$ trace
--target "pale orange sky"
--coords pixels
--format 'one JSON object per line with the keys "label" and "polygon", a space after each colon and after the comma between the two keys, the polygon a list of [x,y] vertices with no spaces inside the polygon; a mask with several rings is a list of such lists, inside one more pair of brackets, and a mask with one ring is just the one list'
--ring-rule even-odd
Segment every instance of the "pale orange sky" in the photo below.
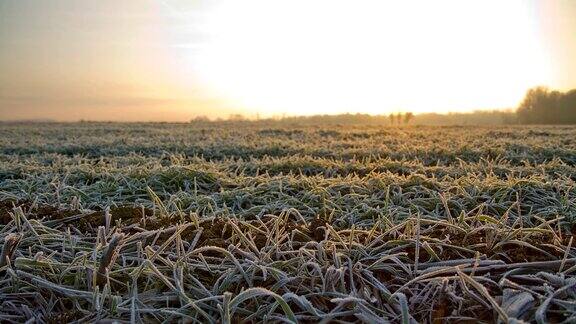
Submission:
{"label": "pale orange sky", "polygon": [[529,86],[543,85],[562,90],[576,87],[576,1],[399,1],[293,0],[289,1],[161,0],[90,1],[74,0],[2,0],[0,4],[0,120],[47,118],[61,120],[188,120],[198,115],[225,117],[232,113],[267,116],[285,113],[289,115],[355,112],[382,114],[398,111],[441,112],[515,107]]}

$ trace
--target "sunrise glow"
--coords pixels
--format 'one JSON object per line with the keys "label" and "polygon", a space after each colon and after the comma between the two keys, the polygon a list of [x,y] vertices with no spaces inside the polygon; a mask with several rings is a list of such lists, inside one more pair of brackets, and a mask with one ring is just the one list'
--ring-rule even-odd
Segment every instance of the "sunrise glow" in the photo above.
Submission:
{"label": "sunrise glow", "polygon": [[548,58],[539,43],[528,7],[521,1],[464,3],[460,1],[438,2],[332,1],[243,1],[224,3],[211,9],[201,28],[207,35],[205,43],[190,52],[190,63],[195,65],[200,80],[210,91],[260,113],[318,114],[352,112],[362,112],[375,114],[396,111],[434,112],[461,111],[490,107],[514,107],[529,86],[550,83]]}
{"label": "sunrise glow", "polygon": [[401,112],[467,112],[475,110],[516,109],[529,88],[541,85],[564,91],[576,88],[576,43],[573,38],[576,27],[576,4],[572,1],[539,1],[535,0],[477,1],[277,0],[201,0],[197,1],[179,0],[25,1],[7,0],[0,5],[0,119],[34,119],[75,120],[186,121],[196,117],[227,118],[232,114],[241,114],[249,118],[260,117],[352,113],[386,114]]}

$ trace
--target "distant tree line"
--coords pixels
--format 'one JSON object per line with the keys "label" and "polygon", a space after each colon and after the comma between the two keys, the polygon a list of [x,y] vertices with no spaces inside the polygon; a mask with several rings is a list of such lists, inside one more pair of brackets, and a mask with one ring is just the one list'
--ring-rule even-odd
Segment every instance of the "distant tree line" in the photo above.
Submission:
{"label": "distant tree line", "polygon": [[576,124],[576,88],[567,92],[553,91],[545,87],[537,87],[529,90],[516,112],[519,124]]}
{"label": "distant tree line", "polygon": [[393,124],[399,125],[403,123],[406,124],[410,123],[410,121],[414,118],[414,114],[412,112],[408,112],[404,114],[399,113],[395,114],[391,113],[388,117],[390,122],[390,125],[395,125]]}
{"label": "distant tree line", "polygon": [[[350,114],[302,116],[281,116],[269,118],[248,118],[240,114],[231,114],[228,119],[216,118],[216,122],[229,122],[240,123],[255,122],[271,124],[278,123],[301,125],[404,125],[412,124],[417,125],[500,125],[523,124],[576,124],[576,89],[567,92],[553,91],[545,87],[537,87],[529,90],[517,110],[479,110],[474,112],[441,114],[437,113],[427,113],[415,115],[411,112],[401,113],[392,113],[388,115]],[[199,116],[192,120],[193,123],[205,123],[211,121],[207,116]]]}
{"label": "distant tree line", "polygon": [[211,119],[205,116],[198,116],[191,120],[192,123],[199,124],[205,124],[211,122],[240,123],[256,123],[272,125],[277,124],[301,126],[328,125],[387,125],[391,126],[408,125],[495,125],[516,124],[516,114],[512,111],[493,110],[495,111],[478,111],[467,113],[450,113],[446,114],[432,113],[420,114],[416,115],[410,112],[402,114],[400,113],[394,113],[386,115],[373,115],[357,113],[353,114],[348,113],[335,115],[290,116],[280,116],[268,118],[262,118],[258,119],[245,117],[239,114],[233,114],[225,119],[221,118]]}

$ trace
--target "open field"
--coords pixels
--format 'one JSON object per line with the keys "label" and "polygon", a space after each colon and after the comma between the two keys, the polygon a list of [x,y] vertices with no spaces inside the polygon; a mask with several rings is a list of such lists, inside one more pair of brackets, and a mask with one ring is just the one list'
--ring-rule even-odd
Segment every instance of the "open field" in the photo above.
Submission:
{"label": "open field", "polygon": [[115,319],[137,322],[203,322],[276,321],[435,322],[561,322],[576,322],[576,250],[573,236],[576,231],[576,127],[299,127],[291,125],[246,123],[156,124],[85,123],[81,124],[0,124],[0,321],[23,322],[32,318],[39,322],[92,321]]}

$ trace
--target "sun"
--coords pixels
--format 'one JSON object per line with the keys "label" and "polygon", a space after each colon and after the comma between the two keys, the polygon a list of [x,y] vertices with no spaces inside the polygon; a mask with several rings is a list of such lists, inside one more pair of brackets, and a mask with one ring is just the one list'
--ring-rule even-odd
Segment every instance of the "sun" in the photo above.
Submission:
{"label": "sun", "polygon": [[491,107],[507,107],[515,105],[528,87],[549,82],[547,58],[537,40],[529,11],[522,1],[465,3],[461,1],[427,2],[397,1],[224,1],[207,13],[201,31],[206,34],[205,40],[191,55],[198,79],[207,89],[250,110],[262,114],[286,113],[296,115],[356,112],[379,114],[397,111],[434,112],[461,111]]}

